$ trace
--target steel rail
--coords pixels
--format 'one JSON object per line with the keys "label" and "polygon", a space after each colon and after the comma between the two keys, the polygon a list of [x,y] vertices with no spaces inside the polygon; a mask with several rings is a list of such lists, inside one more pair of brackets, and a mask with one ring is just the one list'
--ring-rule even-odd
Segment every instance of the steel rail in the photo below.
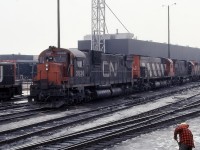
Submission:
{"label": "steel rail", "polygon": [[[136,119],[137,120],[133,119],[133,120],[129,118],[129,119],[123,122],[112,123],[104,125],[94,128],[79,132],[80,133],[77,133],[65,136],[46,141],[40,142],[34,145],[28,145],[28,148],[32,148],[36,146],[36,147],[44,144],[44,142],[49,144],[50,143],[55,142],[56,140],[60,141],[67,138],[67,139],[71,139],[73,137],[75,139],[79,138],[77,137],[78,135],[82,137],[86,134],[90,133],[91,132],[97,134],[96,132],[99,130],[103,130],[104,131],[108,129],[106,128],[112,128],[112,130],[115,126],[119,126],[119,125],[123,126],[128,123],[130,127],[130,125],[130,123],[133,128],[133,125],[137,125],[138,127],[138,123],[135,122],[140,122],[139,124],[145,123],[143,124],[145,124],[154,120],[156,120],[156,121],[161,118],[162,118],[167,115],[170,115],[176,112],[176,113],[182,111],[189,109],[193,107],[199,107],[200,103],[199,101],[198,106],[196,103],[198,102],[195,102],[196,106],[194,106],[192,105],[193,101],[190,105],[191,106],[184,107],[180,109],[179,107],[181,106],[174,107],[174,110],[172,111],[167,111],[163,113],[159,113],[155,115],[157,116],[151,115],[150,116]],[[68,144],[67,149],[70,148]],[[71,147],[75,148],[74,146]],[[153,118],[150,117],[153,116]],[[117,130],[113,131],[116,132],[116,131]],[[188,114],[190,113],[185,113]],[[22,147],[25,148],[27,147]],[[86,139],[85,137],[84,139]],[[169,105],[170,107],[170,104]],[[20,150],[20,147],[19,148]]]}

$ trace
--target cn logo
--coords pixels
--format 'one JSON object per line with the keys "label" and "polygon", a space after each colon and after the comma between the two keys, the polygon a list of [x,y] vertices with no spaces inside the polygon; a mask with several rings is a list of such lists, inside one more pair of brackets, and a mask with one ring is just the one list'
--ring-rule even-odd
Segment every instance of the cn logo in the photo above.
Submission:
{"label": "cn logo", "polygon": [[3,80],[3,66],[0,66],[0,82],[4,81]]}
{"label": "cn logo", "polygon": [[105,61],[103,61],[103,77],[111,77],[113,73],[114,78],[115,77],[117,76],[117,63]]}

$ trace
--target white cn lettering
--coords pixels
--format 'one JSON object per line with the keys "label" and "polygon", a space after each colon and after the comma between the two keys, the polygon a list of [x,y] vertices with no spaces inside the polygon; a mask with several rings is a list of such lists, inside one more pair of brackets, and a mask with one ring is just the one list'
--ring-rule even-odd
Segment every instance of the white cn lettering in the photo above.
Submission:
{"label": "white cn lettering", "polygon": [[114,67],[112,62],[111,61],[109,67],[110,65],[110,76],[113,71],[115,78],[117,75],[117,63],[115,63],[115,67]]}
{"label": "white cn lettering", "polygon": [[107,63],[109,62],[105,61],[103,61],[103,69],[102,67],[103,71],[103,77],[108,77],[112,76],[112,72],[116,78],[117,75],[117,64],[116,62],[114,66],[112,62]]}
{"label": "white cn lettering", "polygon": [[0,82],[4,81],[3,80],[3,66],[0,66]]}
{"label": "white cn lettering", "polygon": [[103,69],[102,67],[103,71],[103,77],[109,77],[110,76],[109,73],[110,73],[107,69],[105,72],[105,68],[109,68],[109,63],[107,61],[103,61]]}

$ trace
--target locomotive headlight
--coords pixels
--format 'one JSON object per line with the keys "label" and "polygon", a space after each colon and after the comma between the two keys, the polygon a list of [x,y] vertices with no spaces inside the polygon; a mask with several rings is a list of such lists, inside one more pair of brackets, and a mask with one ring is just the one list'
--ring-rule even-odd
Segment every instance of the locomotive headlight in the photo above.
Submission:
{"label": "locomotive headlight", "polygon": [[46,66],[46,71],[48,71],[48,64],[44,65]]}

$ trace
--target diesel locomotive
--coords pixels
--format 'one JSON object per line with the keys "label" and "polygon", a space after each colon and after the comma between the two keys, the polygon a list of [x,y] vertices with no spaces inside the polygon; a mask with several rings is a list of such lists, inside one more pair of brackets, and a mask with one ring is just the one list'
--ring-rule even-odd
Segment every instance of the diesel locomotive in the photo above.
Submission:
{"label": "diesel locomotive", "polygon": [[16,65],[14,63],[6,62],[0,62],[0,100],[7,100],[11,98],[15,95],[21,95],[22,93],[22,85],[19,81],[18,83],[15,81],[16,77]]}
{"label": "diesel locomotive", "polygon": [[174,60],[167,58],[155,58],[146,56],[113,54],[108,54],[97,51],[93,51],[89,50],[81,51],[77,49],[67,49],[52,47],[49,48],[41,52],[39,56],[39,62],[37,66],[37,74],[32,85],[30,87],[30,94],[28,98],[30,103],[42,105],[48,107],[59,107],[65,104],[69,104],[101,98],[105,98],[124,94],[128,94],[137,91],[141,91],[185,83],[189,81],[198,80],[200,75],[200,67],[198,62],[181,60]]}

